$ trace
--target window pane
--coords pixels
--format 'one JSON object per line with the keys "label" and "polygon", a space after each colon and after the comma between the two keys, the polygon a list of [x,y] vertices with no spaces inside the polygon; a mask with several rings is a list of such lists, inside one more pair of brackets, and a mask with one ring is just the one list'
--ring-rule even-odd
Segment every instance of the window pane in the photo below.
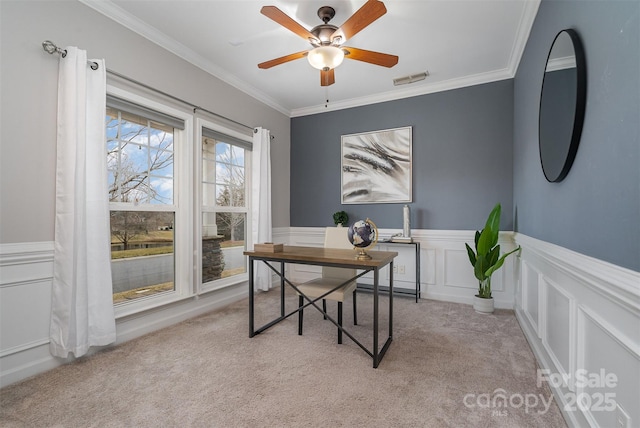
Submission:
{"label": "window pane", "polygon": [[138,142],[143,143],[147,137],[147,129],[144,125],[127,121],[123,119],[120,124],[120,139],[131,142]]}
{"label": "window pane", "polygon": [[206,283],[218,279],[240,274],[246,272],[246,259],[243,253],[245,249],[245,213],[214,213],[208,212],[203,214],[202,259],[202,282]]}
{"label": "window pane", "polygon": [[202,144],[203,167],[202,182],[202,206],[207,211],[202,213],[202,273],[203,283],[207,283],[218,279],[246,273],[246,257],[242,254],[245,248],[245,232],[247,212],[219,212],[227,207],[236,207],[233,211],[238,211],[237,207],[245,207],[245,150],[232,144],[207,137],[203,137]]}
{"label": "window pane", "polygon": [[212,207],[215,206],[216,194],[215,195],[216,187],[214,184],[207,183],[203,183],[202,190],[202,202],[203,206],[208,206]]}
{"label": "window pane", "polygon": [[245,172],[244,168],[236,166],[235,166],[231,168],[231,182],[234,186],[239,188],[243,188],[245,184]]}
{"label": "window pane", "polygon": [[153,167],[151,173],[158,176],[173,177],[173,153],[169,151],[163,150],[153,150],[153,149],[149,151],[150,157],[151,155],[150,163]]}
{"label": "window pane", "polygon": [[119,303],[155,294],[174,290],[174,213],[155,212],[111,211],[111,245],[113,288],[114,303]]}
{"label": "window pane", "polygon": [[215,140],[208,138],[203,138],[202,150],[204,159],[215,160]]}
{"label": "window pane", "polygon": [[215,162],[207,160],[203,160],[203,182],[214,183],[215,183],[215,166],[216,166]]}
{"label": "window pane", "polygon": [[173,180],[169,178],[165,178],[151,177],[150,182],[151,194],[152,196],[149,203],[156,204],[171,204],[173,200]]}
{"label": "window pane", "polygon": [[244,188],[242,187],[240,188],[234,187],[233,190],[232,206],[239,207],[244,207],[245,205]]}
{"label": "window pane", "polygon": [[107,133],[109,137],[107,145],[107,159],[109,174],[109,193],[110,201],[140,204],[173,204],[173,179],[174,173],[173,130],[170,126],[150,121],[140,116],[108,108],[106,119]]}
{"label": "window pane", "polygon": [[106,133],[107,139],[113,139],[117,138],[118,134],[118,112],[111,109],[107,109],[106,128]]}
{"label": "window pane", "polygon": [[242,148],[236,146],[232,146],[232,163],[236,165],[243,166],[244,166],[244,156],[245,150]]}
{"label": "window pane", "polygon": [[[150,129],[150,135],[149,142],[151,146],[155,148],[168,150],[173,151],[173,141],[172,128],[168,133],[167,130],[158,129],[154,127]],[[157,124],[153,124],[157,126],[162,126]]]}
{"label": "window pane", "polygon": [[231,192],[229,186],[220,185],[216,185],[216,203],[218,206],[225,207],[231,206]]}
{"label": "window pane", "polygon": [[229,165],[222,163],[217,163],[216,166],[216,182],[220,184],[229,184],[231,180],[230,176],[231,176],[230,168]]}
{"label": "window pane", "polygon": [[231,154],[230,149],[230,145],[226,143],[218,142],[217,141],[216,148],[216,161],[230,163],[230,158]]}

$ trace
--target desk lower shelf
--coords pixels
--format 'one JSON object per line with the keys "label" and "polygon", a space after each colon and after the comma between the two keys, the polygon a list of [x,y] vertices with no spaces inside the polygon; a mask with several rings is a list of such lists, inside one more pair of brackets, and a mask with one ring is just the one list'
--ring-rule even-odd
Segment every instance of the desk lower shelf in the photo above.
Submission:
{"label": "desk lower shelf", "polygon": [[[415,297],[417,292],[411,289],[405,288],[394,287],[394,296],[406,296]],[[365,284],[357,283],[357,290],[360,291],[373,292],[373,286],[369,284]],[[380,292],[389,293],[389,287],[387,286],[378,286]]]}

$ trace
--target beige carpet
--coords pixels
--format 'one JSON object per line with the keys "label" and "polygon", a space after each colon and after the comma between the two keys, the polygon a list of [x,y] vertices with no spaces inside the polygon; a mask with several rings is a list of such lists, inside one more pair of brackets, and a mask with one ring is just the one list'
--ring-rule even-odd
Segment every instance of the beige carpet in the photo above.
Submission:
{"label": "beige carpet", "polygon": [[[248,304],[246,300],[217,311],[143,337],[0,390],[0,425],[6,427],[361,427],[565,427],[565,423],[554,401],[546,410],[542,400],[550,401],[551,394],[546,386],[536,387],[536,362],[512,311],[499,310],[493,315],[478,315],[468,305],[395,297],[393,343],[379,367],[373,370],[371,358],[346,337],[344,345],[337,345],[335,327],[312,308],[305,311],[305,334],[298,337],[296,315],[255,337],[248,339]],[[345,304],[345,326],[370,348],[372,295],[365,292],[358,295],[359,325],[353,327],[350,301]],[[261,322],[278,313],[279,290],[259,294],[255,307]],[[295,309],[296,298],[288,293],[287,310]],[[381,298],[385,331],[388,299]],[[335,313],[335,302],[329,302],[329,313]]]}

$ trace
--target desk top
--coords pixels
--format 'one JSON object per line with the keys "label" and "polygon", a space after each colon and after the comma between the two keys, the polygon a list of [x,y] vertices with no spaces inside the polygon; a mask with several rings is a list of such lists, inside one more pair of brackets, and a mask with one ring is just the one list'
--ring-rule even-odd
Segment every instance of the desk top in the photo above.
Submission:
{"label": "desk top", "polygon": [[398,254],[397,252],[379,251],[366,251],[372,258],[369,260],[356,260],[357,251],[352,249],[338,249],[317,247],[295,246],[284,246],[283,252],[246,251],[242,254],[260,259],[293,263],[298,263],[339,266],[357,268],[380,268],[391,262]]}

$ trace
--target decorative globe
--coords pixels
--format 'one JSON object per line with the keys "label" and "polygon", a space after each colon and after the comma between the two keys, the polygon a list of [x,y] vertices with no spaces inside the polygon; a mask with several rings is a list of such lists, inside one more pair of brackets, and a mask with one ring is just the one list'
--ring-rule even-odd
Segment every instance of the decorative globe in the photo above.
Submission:
{"label": "decorative globe", "polygon": [[355,257],[362,260],[372,259],[366,252],[365,249],[371,249],[377,243],[378,237],[378,232],[377,227],[374,222],[367,218],[366,220],[357,220],[348,230],[348,238],[353,246],[359,249],[358,255]]}

